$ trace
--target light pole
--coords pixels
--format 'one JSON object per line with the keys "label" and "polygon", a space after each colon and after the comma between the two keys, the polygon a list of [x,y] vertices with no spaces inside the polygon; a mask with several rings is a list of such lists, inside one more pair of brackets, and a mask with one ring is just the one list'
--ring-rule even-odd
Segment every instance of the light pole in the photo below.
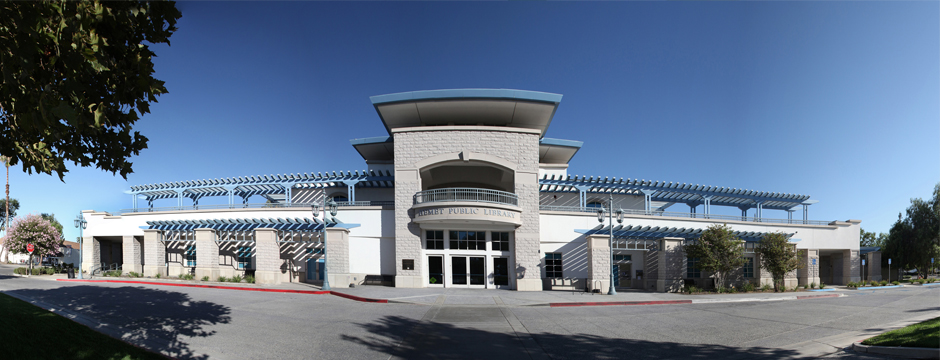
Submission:
{"label": "light pole", "polygon": [[[613,248],[613,206],[612,202],[613,202],[612,194],[609,194],[609,199],[608,204],[610,208],[608,213],[609,227],[609,240],[610,262],[610,278],[608,295],[616,295],[614,281],[616,274],[614,271]],[[605,210],[603,207],[597,211],[599,223],[603,223]],[[623,215],[624,211],[622,209],[618,209],[617,214],[617,219],[618,223],[623,223]]]}
{"label": "light pole", "polygon": [[79,229],[80,233],[79,239],[79,260],[78,279],[83,279],[82,271],[83,272],[82,266],[83,254],[83,230],[87,228],[87,221],[84,219],[82,214],[80,213],[74,221],[74,226]]}
{"label": "light pole", "polygon": [[[328,278],[327,257],[326,228],[327,222],[327,212],[334,217],[338,214],[336,202],[331,199],[328,202],[325,198],[323,206],[324,212],[322,220],[324,228],[321,232],[321,237],[323,244],[323,279],[323,283],[320,290],[331,290]],[[319,205],[315,203],[311,205],[313,216],[314,218],[318,218],[319,212]]]}

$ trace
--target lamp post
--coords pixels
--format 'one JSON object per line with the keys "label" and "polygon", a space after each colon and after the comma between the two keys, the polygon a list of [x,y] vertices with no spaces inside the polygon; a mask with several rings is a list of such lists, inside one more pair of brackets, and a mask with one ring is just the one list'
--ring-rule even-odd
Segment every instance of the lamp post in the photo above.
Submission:
{"label": "lamp post", "polygon": [[[324,211],[322,221],[323,219],[324,228],[321,232],[321,238],[323,242],[323,279],[323,283],[320,290],[331,290],[328,278],[327,255],[326,228],[328,218],[327,213],[334,217],[338,214],[336,202],[331,199],[328,201],[324,198],[323,211]],[[319,205],[315,203],[311,205],[314,218],[318,218],[319,212]]]}
{"label": "lamp post", "polygon": [[[610,262],[610,278],[608,295],[616,295],[614,281],[616,274],[614,271],[613,248],[613,206],[612,202],[613,202],[612,194],[609,194],[609,199],[608,204],[610,208],[608,213],[609,229],[609,240]],[[603,223],[605,210],[603,207],[597,211],[599,223]],[[618,209],[617,214],[617,219],[618,223],[623,223],[623,215],[624,211],[622,209]]]}
{"label": "lamp post", "polygon": [[74,221],[74,226],[79,229],[80,233],[79,239],[79,250],[80,248],[79,256],[79,260],[78,279],[84,279],[82,274],[83,270],[82,266],[83,256],[83,230],[87,228],[87,221],[84,219],[82,214],[80,213]]}

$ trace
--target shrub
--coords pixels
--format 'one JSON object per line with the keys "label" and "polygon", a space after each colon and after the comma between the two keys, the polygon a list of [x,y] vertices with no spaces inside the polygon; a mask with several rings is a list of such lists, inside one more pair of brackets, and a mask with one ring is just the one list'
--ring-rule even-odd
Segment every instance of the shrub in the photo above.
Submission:
{"label": "shrub", "polygon": [[761,288],[763,292],[764,291],[768,291],[772,289],[771,285],[767,284],[766,284]]}
{"label": "shrub", "polygon": [[44,268],[45,274],[49,275],[53,275],[55,273],[55,269],[51,267],[46,267],[48,268]]}
{"label": "shrub", "polygon": [[847,285],[847,287],[852,288],[856,288],[860,286],[858,283],[853,282],[849,282]]}
{"label": "shrub", "polygon": [[754,284],[748,281],[743,284],[742,289],[745,292],[752,292],[756,289],[755,288]]}
{"label": "shrub", "polygon": [[127,274],[131,277],[138,278],[143,276],[142,274],[135,272],[132,271]]}
{"label": "shrub", "polygon": [[158,272],[155,276],[155,278],[159,279],[161,278],[161,274],[159,273]]}
{"label": "shrub", "polygon": [[34,268],[30,270],[31,275],[40,275],[41,273],[41,269],[37,268]]}
{"label": "shrub", "polygon": [[811,289],[815,289],[817,288],[817,284],[814,282],[813,281],[810,285]]}
{"label": "shrub", "polygon": [[236,283],[240,283],[242,281],[242,277],[238,275],[234,276],[230,279],[230,281]]}
{"label": "shrub", "polygon": [[930,278],[932,279],[925,279],[926,281],[926,283],[932,283],[937,280]]}
{"label": "shrub", "polygon": [[246,276],[245,279],[247,283],[255,283],[255,279],[254,276]]}
{"label": "shrub", "polygon": [[184,274],[186,275],[181,275],[181,279],[186,280],[192,280],[196,277],[192,274]]}
{"label": "shrub", "polygon": [[[888,281],[886,280],[882,280],[880,283],[881,286],[886,286],[888,283]],[[896,280],[895,282],[897,282]]]}
{"label": "shrub", "polygon": [[19,267],[14,270],[14,273],[22,275],[26,275],[28,271],[28,269],[24,267]]}
{"label": "shrub", "polygon": [[201,281],[209,281],[209,277],[207,276],[203,276],[201,279]]}
{"label": "shrub", "polygon": [[892,284],[894,285],[898,285],[900,284],[899,281],[893,281]]}
{"label": "shrub", "polygon": [[820,283],[819,288],[821,289],[823,289],[827,286],[823,283]]}
{"label": "shrub", "polygon": [[227,282],[228,280],[227,278],[223,276],[219,276],[217,280],[219,282]]}

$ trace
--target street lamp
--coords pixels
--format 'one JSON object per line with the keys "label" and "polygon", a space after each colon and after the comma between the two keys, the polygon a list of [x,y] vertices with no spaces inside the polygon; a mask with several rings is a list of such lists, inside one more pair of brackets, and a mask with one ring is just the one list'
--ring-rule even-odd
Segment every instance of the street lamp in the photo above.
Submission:
{"label": "street lamp", "polygon": [[[609,194],[609,199],[608,204],[611,210],[607,211],[602,206],[597,212],[599,222],[603,224],[604,217],[604,213],[607,212],[609,223],[609,240],[610,262],[610,278],[608,295],[616,295],[614,280],[616,275],[614,271],[613,250],[613,201],[612,194]],[[622,224],[624,211],[621,209],[616,210],[618,223]]]}
{"label": "street lamp", "polygon": [[[323,275],[323,283],[320,290],[331,290],[328,278],[327,261],[327,253],[326,232],[325,233],[328,218],[327,211],[331,217],[335,217],[338,213],[337,204],[334,200],[330,199],[328,201],[324,199],[323,209],[324,213],[322,218],[324,226],[323,230],[321,232],[321,237],[323,244]],[[319,218],[319,204],[313,203],[311,207],[314,218]]]}
{"label": "street lamp", "polygon": [[84,279],[82,274],[83,270],[82,266],[83,254],[83,230],[87,228],[87,221],[84,219],[82,214],[80,213],[74,221],[74,226],[79,229],[80,233],[79,240],[79,260],[78,279]]}

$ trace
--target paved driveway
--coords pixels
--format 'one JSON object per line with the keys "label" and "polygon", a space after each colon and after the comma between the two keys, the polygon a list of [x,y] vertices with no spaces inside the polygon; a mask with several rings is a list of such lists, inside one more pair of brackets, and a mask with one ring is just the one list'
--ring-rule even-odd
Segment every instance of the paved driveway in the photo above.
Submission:
{"label": "paved driveway", "polygon": [[[428,304],[378,304],[357,302],[333,296],[100,283],[69,283],[0,276],[0,291],[38,302],[110,334],[179,358],[259,359],[266,358],[369,359],[410,358],[536,359],[595,358],[792,358],[832,354],[866,332],[876,332],[899,321],[940,316],[940,288],[910,288],[853,292],[847,297],[792,301],[739,303],[558,308],[517,306],[503,303],[497,296],[491,305],[452,305],[444,294]],[[0,267],[0,274],[9,273],[8,269]]]}

